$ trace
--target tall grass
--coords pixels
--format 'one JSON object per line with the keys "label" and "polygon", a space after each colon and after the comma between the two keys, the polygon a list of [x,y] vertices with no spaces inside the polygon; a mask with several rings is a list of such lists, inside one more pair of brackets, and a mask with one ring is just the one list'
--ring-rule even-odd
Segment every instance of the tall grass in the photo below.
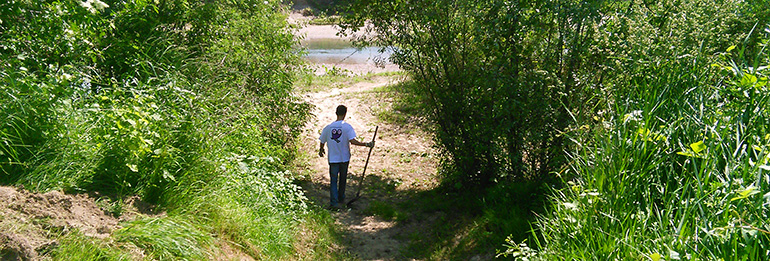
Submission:
{"label": "tall grass", "polygon": [[[635,81],[627,88],[608,94],[603,115],[596,126],[573,137],[579,146],[571,155],[571,170],[576,176],[566,188],[556,191],[550,211],[538,222],[537,231],[542,237],[534,243],[543,249],[536,255],[545,260],[617,260],[660,259],[753,260],[763,260],[770,254],[770,144],[769,122],[767,65],[770,61],[764,49],[768,44],[765,39],[757,56],[749,56],[740,48],[731,47],[716,60],[705,57],[682,57],[639,67],[647,76]],[[532,251],[511,242],[511,253],[534,255]]]}
{"label": "tall grass", "polygon": [[145,256],[152,259],[164,260],[177,259],[198,259],[211,258],[211,256],[207,256],[207,249],[211,247],[210,243],[214,240],[211,234],[206,233],[206,229],[200,229],[194,224],[195,218],[181,215],[174,216],[142,219],[138,221],[132,222],[126,227],[116,231],[113,235],[118,241],[129,242],[146,251]]}
{"label": "tall grass", "polygon": [[59,246],[54,248],[51,254],[52,260],[129,260],[137,257],[128,252],[122,251],[118,249],[112,244],[98,239],[90,238],[81,234],[78,232],[73,232],[62,237],[59,242]]}

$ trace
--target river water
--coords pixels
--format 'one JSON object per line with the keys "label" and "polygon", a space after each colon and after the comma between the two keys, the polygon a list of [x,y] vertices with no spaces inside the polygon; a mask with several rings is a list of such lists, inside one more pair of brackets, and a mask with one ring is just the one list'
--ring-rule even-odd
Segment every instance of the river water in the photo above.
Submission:
{"label": "river water", "polygon": [[388,48],[372,47],[356,48],[348,40],[337,38],[318,38],[316,39],[305,39],[300,43],[306,52],[305,59],[312,63],[329,67],[337,67],[357,72],[363,72],[368,71],[370,72],[381,71],[395,66],[388,60],[393,51]]}

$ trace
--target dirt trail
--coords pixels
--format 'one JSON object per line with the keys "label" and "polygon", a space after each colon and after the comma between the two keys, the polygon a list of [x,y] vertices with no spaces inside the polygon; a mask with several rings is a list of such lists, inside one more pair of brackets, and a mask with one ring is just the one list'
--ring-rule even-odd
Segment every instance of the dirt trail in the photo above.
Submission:
{"label": "dirt trail", "polygon": [[[343,229],[346,247],[349,252],[364,260],[403,260],[402,250],[411,237],[426,225],[423,221],[410,220],[407,212],[403,218],[388,216],[382,217],[390,210],[398,211],[398,204],[403,201],[406,194],[432,188],[435,184],[434,174],[436,162],[428,136],[412,126],[397,126],[378,121],[376,113],[390,110],[392,101],[375,90],[379,87],[397,82],[396,77],[374,77],[371,82],[358,83],[342,88],[331,89],[305,95],[306,100],[315,106],[314,113],[317,118],[308,124],[303,139],[303,148],[312,156],[302,174],[310,177],[310,182],[304,186],[310,199],[320,206],[329,206],[329,181],[327,160],[317,156],[319,132],[325,125],[334,121],[336,117],[334,113],[336,106],[343,104],[349,108],[346,121],[352,125],[361,141],[368,141],[372,138],[375,126],[379,126],[375,148],[370,159],[362,192],[362,198],[354,203],[351,208],[332,212],[336,221]],[[351,146],[352,156],[346,196],[348,200],[354,198],[359,186],[359,181],[369,148],[355,146]]]}
{"label": "dirt trail", "polygon": [[[307,196],[318,205],[324,207],[329,205],[329,179],[327,158],[317,157],[318,137],[323,127],[336,119],[335,108],[342,103],[348,107],[346,121],[352,125],[361,141],[371,141],[375,126],[379,126],[376,143],[370,158],[361,198],[348,209],[331,212],[343,232],[343,244],[347,251],[358,258],[365,260],[406,260],[403,252],[411,237],[419,237],[434,220],[420,220],[410,217],[409,213],[401,213],[398,205],[408,199],[409,194],[434,188],[436,182],[435,175],[437,162],[429,135],[414,126],[398,126],[379,121],[376,115],[380,113],[392,113],[392,100],[377,89],[398,82],[401,76],[374,76],[371,80],[311,93],[304,94],[305,101],[314,105],[313,114],[317,117],[306,126],[302,141],[302,148],[310,155],[306,166],[299,169],[301,175],[310,177],[304,186]],[[352,146],[346,195],[347,200],[354,198],[359,186],[359,182],[368,151],[366,147]],[[333,26],[304,26],[296,33],[306,39],[337,38],[337,28]],[[356,74],[398,70],[395,66],[380,69],[365,63],[342,68]],[[297,8],[289,17],[290,22],[302,24],[303,18]]]}
{"label": "dirt trail", "polygon": [[[328,164],[326,158],[317,157],[318,137],[323,127],[336,119],[334,112],[338,105],[343,104],[349,108],[346,121],[352,125],[361,141],[371,141],[375,126],[379,126],[376,143],[368,165],[361,199],[357,201],[348,209],[331,212],[343,232],[345,249],[358,258],[365,260],[405,260],[404,250],[411,238],[419,235],[435,220],[416,220],[398,206],[407,199],[409,194],[430,189],[435,186],[436,161],[430,136],[414,126],[398,126],[379,121],[376,115],[392,113],[392,100],[377,89],[398,82],[402,76],[373,76],[370,80],[348,85],[338,86],[304,95],[305,100],[314,106],[313,114],[317,117],[309,123],[302,138],[302,148],[310,156],[306,166],[300,168],[300,174],[310,179],[304,186],[308,197],[320,206],[329,206],[329,187]],[[347,189],[345,199],[352,199],[359,188],[359,182],[368,151],[366,147],[352,146]],[[307,38],[335,38],[337,30],[332,26],[305,26],[297,32]],[[365,63],[342,68],[352,73],[361,74],[372,72],[398,70],[398,67],[378,68]],[[295,12],[290,20],[304,19]]]}

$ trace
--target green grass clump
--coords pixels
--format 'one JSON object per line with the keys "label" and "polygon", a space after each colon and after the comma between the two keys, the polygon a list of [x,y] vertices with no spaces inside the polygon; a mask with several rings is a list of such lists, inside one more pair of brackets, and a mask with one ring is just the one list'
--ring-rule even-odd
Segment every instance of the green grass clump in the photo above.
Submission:
{"label": "green grass clump", "polygon": [[308,21],[309,24],[314,25],[335,25],[339,23],[341,18],[338,16],[320,16],[322,17],[317,17],[312,19]]}
{"label": "green grass clump", "polygon": [[370,215],[375,215],[380,217],[385,220],[393,220],[399,222],[405,221],[408,217],[407,215],[399,210],[391,204],[381,201],[374,201],[369,204],[368,208],[364,212],[365,214]]}
{"label": "green grass clump", "polygon": [[513,235],[514,240],[518,242],[526,239],[532,229],[531,223],[536,220],[535,213],[540,212],[545,200],[539,191],[545,188],[523,184],[502,184],[483,192],[470,192],[464,193],[450,192],[445,189],[440,189],[410,193],[407,191],[403,202],[391,205],[374,201],[367,212],[408,225],[418,224],[422,227],[404,235],[403,241],[408,243],[400,255],[409,258],[435,260],[464,260],[476,257],[492,258],[495,251],[505,239],[505,235]]}
{"label": "green grass clump", "polygon": [[294,235],[298,228],[299,222],[304,219],[309,210],[304,197],[297,186],[288,181],[287,172],[270,172],[264,169],[246,169],[242,161],[236,161],[228,168],[228,172],[214,180],[197,195],[195,195],[191,205],[179,211],[206,215],[212,230],[243,247],[246,252],[253,256],[272,259],[281,257],[285,258],[293,252]]}
{"label": "green grass clump", "polygon": [[126,227],[117,231],[112,235],[120,242],[128,242],[142,249],[146,250],[145,255],[150,258],[162,260],[175,259],[203,259],[207,257],[207,250],[213,240],[212,234],[206,233],[207,229],[198,227],[199,225],[192,224],[196,218],[178,215],[167,217],[156,217],[137,220],[129,223]]}
{"label": "green grass clump", "polygon": [[59,243],[52,251],[51,256],[53,260],[129,260],[135,258],[130,252],[124,251],[119,249],[110,243],[88,237],[76,232],[77,233],[71,233],[59,239]]}

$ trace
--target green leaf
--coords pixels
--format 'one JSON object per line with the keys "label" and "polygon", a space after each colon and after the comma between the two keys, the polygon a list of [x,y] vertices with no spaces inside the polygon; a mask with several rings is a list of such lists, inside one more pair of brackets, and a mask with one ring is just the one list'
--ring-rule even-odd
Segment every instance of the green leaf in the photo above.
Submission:
{"label": "green leaf", "polygon": [[697,154],[706,149],[707,148],[703,142],[704,141],[700,141],[695,143],[690,144],[690,146],[696,154]]}
{"label": "green leaf", "polygon": [[756,187],[752,186],[751,186],[737,193],[739,194],[737,195],[730,200],[733,201],[744,199],[749,197],[752,195],[759,193],[759,191],[757,191]]}
{"label": "green leaf", "polygon": [[689,157],[694,157],[694,155],[688,152],[681,151],[676,153],[679,155],[681,155]]}
{"label": "green leaf", "polygon": [[126,166],[130,168],[129,169],[133,172],[138,172],[138,168],[136,164],[128,164],[127,162]]}
{"label": "green leaf", "polygon": [[756,84],[758,79],[757,78],[756,76],[749,74],[743,74],[745,75],[741,78],[740,85],[747,86],[752,86]]}
{"label": "green leaf", "polygon": [[726,51],[727,52],[729,52],[733,50],[738,46],[735,45],[731,45],[733,46],[728,47]]}
{"label": "green leaf", "polygon": [[653,254],[652,254],[648,257],[653,261],[659,261],[663,258],[662,257],[659,253],[655,253]]}
{"label": "green leaf", "polygon": [[768,82],[768,78],[767,77],[763,77],[759,79],[756,84],[755,87],[759,88],[767,86]]}

